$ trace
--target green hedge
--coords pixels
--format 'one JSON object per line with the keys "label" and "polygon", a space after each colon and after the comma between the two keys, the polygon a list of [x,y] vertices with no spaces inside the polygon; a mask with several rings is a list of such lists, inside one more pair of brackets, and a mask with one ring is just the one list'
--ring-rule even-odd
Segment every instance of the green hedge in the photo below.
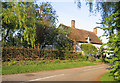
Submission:
{"label": "green hedge", "polygon": [[86,55],[92,55],[90,54],[95,55],[99,52],[98,51],[97,48],[93,45],[90,43],[85,43],[81,44],[81,46],[82,52],[83,50]]}
{"label": "green hedge", "polygon": [[13,60],[17,61],[24,60],[43,60],[47,59],[51,60],[56,59],[76,59],[80,58],[81,54],[82,53],[76,54],[75,52],[71,51],[66,51],[52,50],[47,50],[43,49],[37,50],[39,49],[24,48],[18,48],[11,47],[7,48],[3,48],[2,51],[2,60],[5,61],[9,61]]}

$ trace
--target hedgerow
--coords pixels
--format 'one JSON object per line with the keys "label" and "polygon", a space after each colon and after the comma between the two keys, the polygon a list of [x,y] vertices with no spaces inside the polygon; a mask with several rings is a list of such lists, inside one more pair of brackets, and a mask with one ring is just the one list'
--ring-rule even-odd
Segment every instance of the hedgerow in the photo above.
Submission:
{"label": "hedgerow", "polygon": [[81,58],[82,54],[80,53],[78,54],[72,51],[66,51],[62,50],[64,51],[55,50],[51,50],[39,49],[25,48],[20,48],[10,47],[8,48],[3,48],[2,51],[2,59],[4,62],[7,61],[13,61],[14,59],[14,61],[29,60],[44,60],[48,59],[49,60],[58,59],[62,60],[69,59],[74,60],[80,58]]}

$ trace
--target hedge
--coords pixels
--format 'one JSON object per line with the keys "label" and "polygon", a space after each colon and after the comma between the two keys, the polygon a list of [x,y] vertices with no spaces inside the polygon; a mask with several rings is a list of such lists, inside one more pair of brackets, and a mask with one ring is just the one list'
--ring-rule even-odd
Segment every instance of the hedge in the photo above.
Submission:
{"label": "hedge", "polygon": [[66,51],[52,50],[39,49],[38,51],[38,49],[26,48],[18,48],[10,47],[8,48],[3,48],[2,51],[2,60],[5,61],[9,61],[14,60],[18,61],[23,60],[38,60],[51,59],[49,60],[54,59],[78,59],[81,55],[81,53],[79,54],[74,53],[76,52],[70,51]]}

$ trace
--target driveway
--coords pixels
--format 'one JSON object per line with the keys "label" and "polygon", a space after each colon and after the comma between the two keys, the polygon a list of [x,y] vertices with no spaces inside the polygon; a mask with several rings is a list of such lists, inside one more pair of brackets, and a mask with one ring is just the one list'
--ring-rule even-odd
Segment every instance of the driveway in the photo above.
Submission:
{"label": "driveway", "polygon": [[10,75],[3,75],[2,77],[2,81],[18,81],[16,82],[20,81],[23,81],[23,83],[27,82],[42,81],[99,81],[100,76],[107,72],[107,69],[105,69],[109,66],[106,64],[102,64],[100,65],[88,66],[75,68],[65,69],[55,70],[43,71],[31,73],[14,74]]}

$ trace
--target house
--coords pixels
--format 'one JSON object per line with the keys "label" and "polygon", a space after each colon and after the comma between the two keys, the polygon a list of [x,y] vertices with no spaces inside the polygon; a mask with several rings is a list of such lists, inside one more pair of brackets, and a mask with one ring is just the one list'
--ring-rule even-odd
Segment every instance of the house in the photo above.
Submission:
{"label": "house", "polygon": [[79,29],[75,28],[75,20],[72,20],[71,23],[71,27],[69,26],[63,25],[65,24],[60,24],[59,27],[64,27],[62,26],[69,28],[71,31],[70,35],[69,33],[68,36],[74,43],[73,44],[74,51],[80,51],[80,45],[83,43],[91,43],[92,44],[98,49],[101,47],[102,43],[100,39],[98,38],[97,33],[97,29],[95,28],[94,27],[93,32],[84,30],[83,29]]}

